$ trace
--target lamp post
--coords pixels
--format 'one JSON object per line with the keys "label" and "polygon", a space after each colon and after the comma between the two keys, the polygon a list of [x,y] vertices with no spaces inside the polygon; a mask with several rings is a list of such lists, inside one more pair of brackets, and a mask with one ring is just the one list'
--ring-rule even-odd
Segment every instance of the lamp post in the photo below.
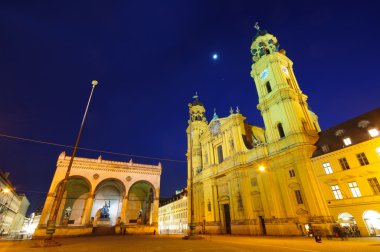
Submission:
{"label": "lamp post", "polygon": [[[47,224],[45,241],[52,241],[56,228],[56,221],[59,209],[62,202],[63,196],[66,189],[67,184],[72,166],[77,149],[78,145],[83,129],[84,124],[93,93],[95,87],[98,83],[98,81],[94,80],[92,82],[92,88],[84,114],[78,135],[75,144],[69,164],[66,172],[65,177],[58,187],[57,194],[55,201],[53,203],[52,210]],[[51,246],[55,244],[53,243],[48,244],[50,245],[46,244],[45,245]],[[58,243],[54,243],[57,244],[58,246]]]}

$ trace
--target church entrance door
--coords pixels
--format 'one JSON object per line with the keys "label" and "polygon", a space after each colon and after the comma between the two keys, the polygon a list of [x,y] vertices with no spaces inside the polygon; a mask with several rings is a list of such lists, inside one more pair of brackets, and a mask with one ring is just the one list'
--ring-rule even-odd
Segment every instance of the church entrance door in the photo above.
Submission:
{"label": "church entrance door", "polygon": [[231,226],[230,211],[229,204],[223,204],[224,213],[225,225],[225,230],[226,234],[231,234]]}

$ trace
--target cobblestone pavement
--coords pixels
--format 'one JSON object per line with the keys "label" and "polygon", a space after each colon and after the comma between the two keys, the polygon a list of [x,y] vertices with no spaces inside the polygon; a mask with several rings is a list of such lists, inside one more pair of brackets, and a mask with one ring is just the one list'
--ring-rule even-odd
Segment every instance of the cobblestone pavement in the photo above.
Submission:
{"label": "cobblestone pavement", "polygon": [[128,236],[109,236],[65,238],[56,240],[63,245],[56,247],[31,248],[42,241],[29,240],[13,241],[0,241],[0,252],[29,251],[47,251],[51,252],[68,251],[72,252],[79,251],[97,251],[106,252],[129,251],[294,251],[298,252],[307,251],[363,251],[367,252],[374,251],[380,251],[380,238],[353,238],[343,241],[336,239],[329,240],[323,239],[321,243],[316,243],[313,238],[289,237],[259,237],[237,236],[203,236],[204,239],[198,240],[182,240],[182,236],[172,235],[154,235],[145,236],[132,235]]}

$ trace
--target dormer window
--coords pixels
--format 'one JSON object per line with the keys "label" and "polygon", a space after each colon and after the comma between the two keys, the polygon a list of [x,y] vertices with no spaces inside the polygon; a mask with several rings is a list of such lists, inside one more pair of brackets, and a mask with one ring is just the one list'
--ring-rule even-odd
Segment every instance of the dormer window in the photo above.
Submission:
{"label": "dormer window", "polygon": [[375,128],[368,130],[369,133],[371,137],[375,137],[379,136],[379,131]]}
{"label": "dormer window", "polygon": [[343,141],[346,147],[347,146],[352,144],[352,143],[350,138],[348,137],[346,138],[344,138]]}
{"label": "dormer window", "polygon": [[324,153],[327,153],[329,150],[329,146],[327,145],[323,145],[321,148]]}

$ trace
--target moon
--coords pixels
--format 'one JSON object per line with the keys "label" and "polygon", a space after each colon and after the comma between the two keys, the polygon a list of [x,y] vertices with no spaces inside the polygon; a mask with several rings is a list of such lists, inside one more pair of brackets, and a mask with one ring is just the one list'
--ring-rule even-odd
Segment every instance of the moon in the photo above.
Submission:
{"label": "moon", "polygon": [[212,56],[212,58],[215,62],[219,57],[220,56],[216,53],[215,52]]}

